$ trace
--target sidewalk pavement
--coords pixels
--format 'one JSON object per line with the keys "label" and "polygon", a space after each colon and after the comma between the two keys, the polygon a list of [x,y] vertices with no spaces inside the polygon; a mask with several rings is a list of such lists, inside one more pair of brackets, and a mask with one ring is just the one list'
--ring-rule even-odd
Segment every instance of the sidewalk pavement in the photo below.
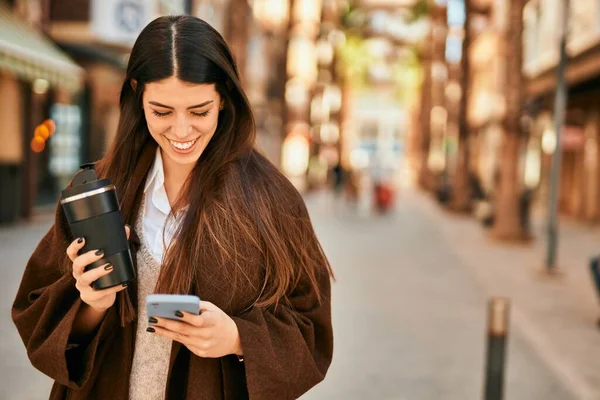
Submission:
{"label": "sidewalk pavement", "polygon": [[[341,206],[328,196],[319,194],[308,196],[307,203],[318,235],[337,275],[332,300],[335,341],[334,360],[325,381],[302,398],[308,400],[335,399],[458,400],[482,398],[487,320],[487,302],[492,295],[510,296],[513,302],[512,324],[507,356],[505,400],[548,400],[599,399],[597,389],[583,374],[586,366],[581,363],[563,365],[562,360],[554,355],[559,351],[569,352],[580,343],[580,335],[589,347],[589,359],[598,361],[600,338],[595,327],[595,319],[577,321],[577,330],[568,325],[560,326],[560,336],[569,339],[563,347],[553,341],[544,347],[536,343],[547,343],[545,328],[538,317],[537,278],[526,289],[531,296],[523,299],[509,279],[526,282],[535,278],[527,274],[527,263],[533,263],[535,254],[526,260],[521,253],[535,253],[521,247],[508,247],[488,240],[482,228],[471,218],[447,213],[428,196],[408,191],[401,191],[395,212],[384,216],[365,213],[364,203],[356,207]],[[561,307],[544,311],[558,321],[566,320]],[[500,257],[504,257],[512,267],[509,271]],[[582,315],[578,308],[573,314]]]}
{"label": "sidewalk pavement", "polygon": [[600,330],[597,326],[597,321],[600,316],[600,305],[589,270],[590,257],[600,254],[600,228],[567,219],[561,219],[560,226],[557,274],[550,275],[545,272],[546,242],[543,219],[537,217],[534,223],[534,243],[520,245],[499,243],[491,239],[489,233],[471,217],[452,214],[441,209],[436,203],[420,193],[410,200],[424,213],[431,216],[446,239],[453,243],[452,250],[490,295],[506,296],[512,301],[512,325],[524,338],[550,369],[577,399],[600,400]]}
{"label": "sidewalk pavement", "polygon": [[28,359],[25,348],[10,318],[10,309],[20,283],[26,263],[38,243],[51,226],[53,215],[49,214],[41,217],[30,223],[21,223],[15,226],[5,227],[0,227],[0,272],[3,276],[0,280],[0,339],[0,400],[39,400],[48,398],[52,384],[51,380],[34,369]]}

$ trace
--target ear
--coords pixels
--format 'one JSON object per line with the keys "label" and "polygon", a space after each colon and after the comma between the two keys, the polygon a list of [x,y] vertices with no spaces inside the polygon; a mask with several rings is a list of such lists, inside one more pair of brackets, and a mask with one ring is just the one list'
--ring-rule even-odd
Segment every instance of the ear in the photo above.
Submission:
{"label": "ear", "polygon": [[131,79],[130,82],[130,84],[133,90],[136,91],[137,85],[137,80],[133,79]]}

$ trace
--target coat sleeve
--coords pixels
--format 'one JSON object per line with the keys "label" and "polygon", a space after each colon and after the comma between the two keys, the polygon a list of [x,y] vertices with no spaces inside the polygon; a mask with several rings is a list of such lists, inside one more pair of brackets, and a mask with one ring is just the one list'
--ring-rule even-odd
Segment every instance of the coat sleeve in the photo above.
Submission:
{"label": "coat sleeve", "polygon": [[[247,313],[233,317],[238,329],[243,350],[246,382],[250,400],[267,399],[296,399],[323,380],[331,362],[333,350],[333,336],[330,301],[331,285],[329,264],[324,255],[319,251],[313,258],[318,270],[318,284],[322,298],[318,301],[315,291],[302,279],[287,297],[287,301],[274,309],[254,307]],[[303,203],[294,211],[310,228],[312,246],[320,249],[306,210]]]}
{"label": "coat sleeve", "polygon": [[108,340],[113,336],[118,324],[118,316],[114,306],[110,308],[100,326],[93,335],[77,343],[69,342],[74,319],[83,303],[75,286],[75,281],[65,264],[70,262],[65,253],[69,243],[68,226],[59,205],[56,215],[56,222],[39,244],[28,262],[12,308],[12,318],[26,347],[28,356],[33,366],[62,385],[77,389],[84,385],[89,378],[93,368],[108,346]]}

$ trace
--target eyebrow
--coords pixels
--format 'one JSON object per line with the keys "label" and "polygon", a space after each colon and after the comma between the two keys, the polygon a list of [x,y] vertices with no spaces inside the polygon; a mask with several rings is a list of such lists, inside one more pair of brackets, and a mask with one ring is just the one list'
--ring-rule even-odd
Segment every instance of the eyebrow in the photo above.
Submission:
{"label": "eyebrow", "polygon": [[[195,105],[191,106],[186,109],[190,110],[191,109],[203,107],[211,103],[213,103],[213,100],[211,100]],[[151,101],[150,100],[149,104],[154,105],[160,107],[169,109],[174,110],[174,108],[170,106],[165,105],[157,102]]]}

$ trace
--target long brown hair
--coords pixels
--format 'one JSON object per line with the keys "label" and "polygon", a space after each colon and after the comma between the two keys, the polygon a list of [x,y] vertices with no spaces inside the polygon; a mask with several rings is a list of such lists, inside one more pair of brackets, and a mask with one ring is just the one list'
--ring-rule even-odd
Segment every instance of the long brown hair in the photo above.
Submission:
{"label": "long brown hair", "polygon": [[[299,194],[272,164],[254,149],[255,129],[252,111],[240,83],[237,67],[230,50],[221,35],[203,20],[188,16],[170,16],[157,18],[142,31],[132,50],[120,98],[121,115],[115,140],[101,164],[118,189],[127,191],[129,181],[144,146],[153,139],[148,130],[142,107],[142,96],[145,84],[174,76],[184,81],[195,83],[214,83],[218,92],[224,100],[225,108],[220,112],[217,130],[187,180],[169,218],[185,205],[189,206],[167,251],[156,288],[157,293],[191,293],[199,267],[208,261],[234,267],[226,269],[232,295],[242,282],[252,282],[251,276],[257,272],[244,269],[249,258],[259,255],[261,261],[260,286],[255,288],[260,295],[253,301],[256,306],[274,306],[301,282],[310,286],[321,301],[317,280],[322,273],[331,274],[331,269],[319,244],[315,239],[313,229]],[[220,265],[205,266],[203,268],[216,268]],[[134,90],[132,80],[138,81]]]}

